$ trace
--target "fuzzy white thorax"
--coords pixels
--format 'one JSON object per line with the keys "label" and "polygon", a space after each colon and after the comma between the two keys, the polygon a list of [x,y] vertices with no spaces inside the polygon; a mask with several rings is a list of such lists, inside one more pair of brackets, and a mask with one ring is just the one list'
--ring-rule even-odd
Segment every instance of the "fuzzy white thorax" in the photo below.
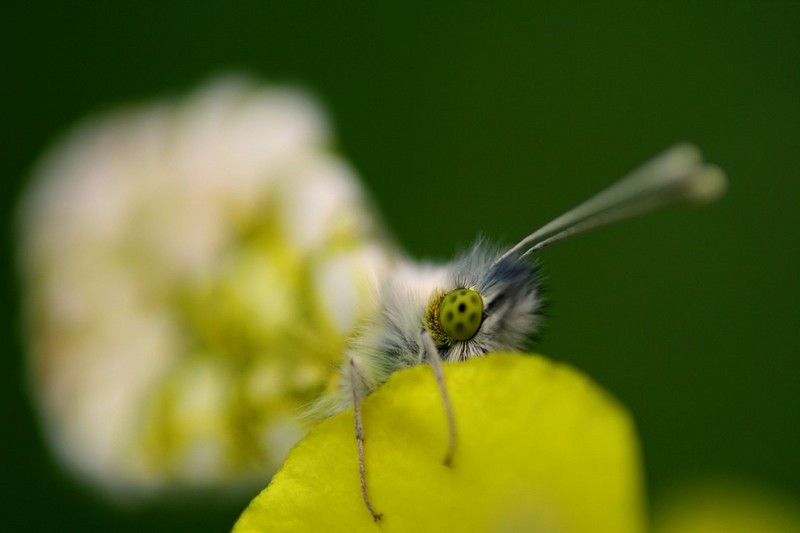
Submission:
{"label": "fuzzy white thorax", "polygon": [[[352,405],[352,391],[354,386],[361,398],[376,389],[398,370],[422,363],[423,347],[420,332],[425,323],[425,312],[433,295],[461,288],[474,288],[484,299],[484,319],[478,333],[470,339],[438,347],[440,359],[451,362],[461,361],[495,351],[522,349],[539,326],[539,313],[543,302],[540,294],[537,270],[531,261],[513,257],[497,263],[499,252],[480,239],[470,250],[450,263],[442,265],[402,263],[376,289],[374,314],[356,332],[346,352],[336,393],[320,407],[330,415]],[[356,383],[352,383],[351,360],[355,363]]]}
{"label": "fuzzy white thorax", "polygon": [[467,252],[449,264],[437,267],[405,264],[379,286],[377,297],[378,304],[368,320],[359,330],[347,349],[337,399],[330,411],[334,412],[351,405],[353,389],[359,398],[376,389],[396,370],[421,363],[422,347],[420,331],[425,325],[426,308],[434,295],[446,293],[459,288],[474,289],[483,299],[483,319],[475,335],[467,340],[449,340],[438,347],[438,354],[443,361],[461,361],[495,351],[522,349],[539,327],[539,314],[542,306],[537,269],[527,257],[538,249],[586,231],[670,205],[685,203],[703,203],[716,199],[725,191],[726,177],[718,167],[705,163],[698,148],[687,143],[674,146],[636,169],[609,187],[535,231],[503,253],[480,240]]}

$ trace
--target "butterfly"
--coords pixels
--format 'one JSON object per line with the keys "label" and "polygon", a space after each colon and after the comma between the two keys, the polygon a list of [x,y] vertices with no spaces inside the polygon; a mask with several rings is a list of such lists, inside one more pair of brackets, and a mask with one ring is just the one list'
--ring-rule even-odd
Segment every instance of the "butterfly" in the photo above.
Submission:
{"label": "butterfly", "polygon": [[332,414],[350,407],[354,407],[361,491],[366,508],[377,522],[382,516],[372,505],[366,483],[364,452],[364,429],[361,418],[360,401],[381,386],[395,371],[426,362],[433,367],[445,410],[449,436],[443,464],[451,465],[457,445],[455,423],[440,362],[459,362],[497,351],[519,351],[539,329],[543,302],[539,272],[532,257],[538,250],[587,231],[674,204],[702,204],[718,198],[726,190],[726,176],[718,166],[705,163],[698,148],[685,142],[674,146],[599,193],[531,233],[509,249],[503,250],[480,239],[466,252],[449,263],[437,266],[410,264],[395,269],[378,288],[379,308],[358,331],[345,351],[337,388],[333,395],[323,400],[320,408]]}

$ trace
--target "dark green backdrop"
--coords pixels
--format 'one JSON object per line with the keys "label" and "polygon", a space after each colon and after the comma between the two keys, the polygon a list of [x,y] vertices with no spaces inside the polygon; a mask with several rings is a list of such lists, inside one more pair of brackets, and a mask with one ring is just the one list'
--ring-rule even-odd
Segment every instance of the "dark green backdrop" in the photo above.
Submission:
{"label": "dark green backdrop", "polygon": [[[54,136],[90,111],[188,89],[213,74],[234,68],[254,73],[265,80],[299,82],[321,96],[336,123],[340,148],[359,170],[399,241],[416,256],[445,259],[481,232],[509,243],[676,140],[692,140],[727,171],[732,182],[725,201],[704,209],[666,212],[564,243],[541,254],[550,282],[553,316],[539,351],[582,369],[620,398],[632,410],[640,431],[650,498],[655,500],[684,478],[705,473],[730,473],[755,482],[800,495],[800,283],[800,158],[800,3],[761,2],[504,5],[485,3],[329,3],[210,2],[169,0],[92,6],[70,2],[5,2],[2,8],[1,159],[3,232],[2,297],[2,492],[3,519],[37,530],[227,529],[245,504],[239,500],[194,507],[189,503],[125,510],[107,506],[63,476],[45,449],[25,389],[23,356],[18,336],[18,299],[12,262],[15,243],[11,216],[31,165]],[[475,205],[474,216],[455,225],[443,214],[449,205]]]}

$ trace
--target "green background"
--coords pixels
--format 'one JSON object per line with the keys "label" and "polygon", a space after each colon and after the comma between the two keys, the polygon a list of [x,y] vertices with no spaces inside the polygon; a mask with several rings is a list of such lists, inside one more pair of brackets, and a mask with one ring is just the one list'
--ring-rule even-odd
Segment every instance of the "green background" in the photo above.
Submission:
{"label": "green background", "polygon": [[[18,289],[15,282],[13,210],[32,164],[56,135],[90,112],[166,94],[182,94],[215,73],[241,69],[269,81],[285,81],[308,87],[323,100],[336,126],[339,148],[360,172],[397,239],[415,256],[446,260],[481,232],[509,244],[677,140],[693,140],[730,174],[730,192],[722,202],[706,208],[665,212],[563,243],[540,254],[549,280],[552,319],[537,350],[582,369],[623,401],[632,411],[640,431],[649,495],[654,502],[682,480],[721,472],[796,495],[800,494],[800,282],[800,158],[800,2],[499,4],[491,3],[349,3],[187,2],[171,1],[93,5],[64,2],[4,2],[0,9],[3,70],[0,86],[3,241],[1,397],[2,421],[3,519],[32,530],[227,530],[248,500],[181,502],[130,509],[109,506],[61,472],[44,445],[26,390],[23,352],[19,338]],[[452,206],[469,206],[455,225]]]}

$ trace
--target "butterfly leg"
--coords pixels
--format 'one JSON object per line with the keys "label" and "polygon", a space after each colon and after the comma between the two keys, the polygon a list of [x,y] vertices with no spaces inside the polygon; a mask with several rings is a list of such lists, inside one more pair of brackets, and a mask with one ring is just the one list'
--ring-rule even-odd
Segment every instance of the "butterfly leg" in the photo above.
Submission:
{"label": "butterfly leg", "polygon": [[444,465],[450,467],[452,463],[455,452],[457,438],[454,415],[445,384],[443,374],[439,353],[429,333],[425,328],[421,328],[421,335],[424,355],[427,356],[429,362],[434,370],[436,381],[439,388],[443,403],[447,421],[449,434],[448,445],[443,462]]}
{"label": "butterfly leg", "polygon": [[357,442],[359,468],[360,484],[362,498],[375,523],[382,518],[382,513],[378,513],[372,505],[369,498],[367,489],[365,459],[364,456],[364,434],[361,415],[361,400],[358,388],[358,378],[355,360],[350,358],[351,383],[352,387],[356,438]]}

